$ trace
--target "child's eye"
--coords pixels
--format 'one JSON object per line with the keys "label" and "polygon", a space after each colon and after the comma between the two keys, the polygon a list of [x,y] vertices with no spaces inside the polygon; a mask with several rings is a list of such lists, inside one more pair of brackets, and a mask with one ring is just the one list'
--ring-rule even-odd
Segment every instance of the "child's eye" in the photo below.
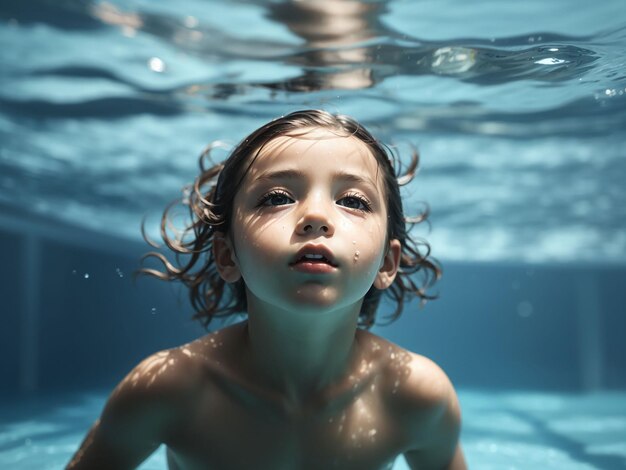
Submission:
{"label": "child's eye", "polygon": [[338,200],[337,204],[353,209],[365,212],[371,212],[371,205],[368,200],[361,196],[356,194],[349,194]]}
{"label": "child's eye", "polygon": [[284,191],[278,190],[274,190],[261,197],[256,206],[277,206],[289,204],[295,201]]}

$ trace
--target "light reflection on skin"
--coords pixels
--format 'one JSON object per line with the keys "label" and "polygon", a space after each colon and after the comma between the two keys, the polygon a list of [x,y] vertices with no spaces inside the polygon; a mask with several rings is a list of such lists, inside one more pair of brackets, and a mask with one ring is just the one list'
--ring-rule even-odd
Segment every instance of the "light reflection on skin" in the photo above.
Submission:
{"label": "light reflection on skin", "polygon": [[[148,388],[153,386],[160,376],[167,373],[169,369],[177,367],[182,355],[190,359],[208,359],[206,352],[208,348],[215,350],[223,346],[223,342],[220,337],[220,330],[200,339],[198,344],[190,343],[173,349],[158,352],[150,356],[135,367],[113,392],[112,397],[119,393],[125,387],[137,388],[138,386]],[[200,353],[198,353],[198,345],[203,345]]]}
{"label": "light reflection on skin", "polygon": [[[250,259],[247,264],[256,268],[243,273],[247,288],[260,298],[273,304],[280,303],[286,292],[303,294],[297,299],[299,306],[290,305],[290,310],[300,311],[308,305],[316,308],[334,303],[342,291],[346,295],[345,302],[358,302],[374,281],[373,275],[381,267],[386,228],[382,223],[386,216],[383,204],[382,184],[380,180],[371,186],[358,186],[381,211],[381,216],[364,218],[353,211],[339,211],[339,216],[332,222],[340,225],[333,228],[338,233],[325,243],[336,244],[336,256],[345,256],[342,238],[357,232],[360,241],[349,239],[352,246],[350,259],[355,267],[351,268],[345,263],[341,268],[351,276],[344,276],[340,279],[349,279],[354,288],[349,290],[348,286],[321,282],[291,289],[285,288],[294,282],[291,271],[287,276],[281,276],[283,262],[290,246],[294,245],[294,236],[289,234],[283,235],[275,229],[283,224],[294,226],[293,213],[290,209],[277,209],[267,215],[259,214],[259,210],[251,208],[261,194],[272,185],[262,183],[252,184],[236,196],[234,220],[234,245],[238,261]],[[283,168],[296,159],[300,159],[299,165],[313,165],[333,152],[340,153],[345,166],[349,168],[358,168],[369,164],[368,174],[377,175],[376,162],[362,143],[351,138],[338,137],[329,132],[316,130],[301,138],[279,137],[269,143],[250,169],[243,183],[263,181],[263,174],[269,168]],[[324,207],[316,181],[316,193],[307,198],[307,203],[314,204],[317,211],[333,211],[332,206]],[[285,240],[281,251],[277,250],[277,237]],[[312,163],[306,163],[305,155],[318,156]],[[302,182],[291,190],[304,191]],[[286,181],[277,181],[276,186],[284,185]],[[263,285],[263,292],[254,287]],[[314,303],[312,295],[317,299]]]}
{"label": "light reflection on skin", "polygon": [[[231,351],[237,350],[240,333],[222,334],[222,330],[175,349],[160,352],[140,364],[125,380],[127,385],[151,387],[158,386],[162,377],[175,369],[179,361],[192,360],[203,364],[212,376],[220,376],[223,383],[237,384],[238,389],[258,398],[253,402],[259,413],[264,408],[271,411],[270,416],[297,429],[303,425],[305,430],[314,422],[323,422],[327,430],[322,434],[332,436],[333,441],[344,448],[341,457],[335,458],[328,463],[336,468],[345,468],[359,461],[360,456],[365,450],[387,445],[397,431],[388,419],[389,394],[405,397],[407,381],[416,374],[425,378],[420,365],[415,362],[412,355],[402,349],[366,332],[358,333],[359,341],[364,347],[363,355],[355,365],[350,374],[334,388],[332,394],[299,410],[273,406],[272,403],[280,403],[280,398],[266,390],[262,384],[254,383],[244,370],[237,370],[238,361]],[[76,457],[77,463],[91,445],[91,436],[88,437]],[[298,433],[290,435],[294,440],[281,443],[285,448],[298,445]],[[229,423],[220,422],[220,433],[229,434]],[[316,445],[327,445],[318,436]],[[224,366],[219,366],[220,359],[224,361]],[[258,426],[251,421],[249,426]]]}
{"label": "light reflection on skin", "polygon": [[[360,449],[369,444],[375,444],[379,435],[377,424],[380,408],[379,399],[376,394],[378,385],[381,380],[392,385],[391,393],[395,395],[401,383],[412,373],[409,365],[410,355],[402,352],[392,345],[381,346],[380,342],[372,339],[369,348],[370,356],[362,359],[358,366],[348,378],[351,388],[349,401],[355,400],[349,411],[343,410],[338,417],[333,414],[327,419],[328,424],[335,427],[335,434],[347,440],[355,450]],[[197,358],[202,356],[206,359],[210,359],[208,352],[222,347],[224,343],[216,332],[206,336],[200,340],[180,348],[157,353],[140,364],[124,382],[132,387],[139,385],[149,387],[171,367],[175,367],[177,362],[176,355],[181,354],[189,358]],[[389,376],[385,381],[380,367],[387,362],[386,370]],[[83,447],[83,452],[90,446],[88,439]],[[354,457],[348,451],[346,458],[350,460]],[[382,361],[384,354],[386,361]]]}
{"label": "light reflection on skin", "polygon": [[[245,279],[248,296],[248,320],[173,349],[156,353],[137,366],[112,394],[111,400],[127,389],[152,390],[159,400],[180,382],[193,385],[192,400],[183,400],[184,416],[175,418],[193,444],[167,446],[176,451],[193,455],[201,469],[203,462],[214,462],[210,453],[220,449],[223,458],[237,459],[242,433],[250,436],[244,444],[252,452],[273,456],[283,465],[311,455],[325,455],[338,468],[381,466],[420,440],[415,439],[441,401],[443,381],[423,359],[365,331],[355,329],[363,297],[372,285],[385,289],[393,280],[400,253],[398,240],[386,241],[386,210],[384,189],[375,159],[355,138],[339,138],[326,132],[311,132],[310,138],[277,137],[253,165],[235,199],[232,240],[223,238],[215,260],[225,281]],[[318,226],[315,236],[331,248],[340,268],[334,278],[295,276],[288,262],[304,242],[316,239],[302,237],[304,222]],[[295,161],[306,177],[257,185],[269,168],[289,169]],[[367,212],[337,204],[356,189],[367,196],[374,210]],[[278,186],[291,191],[289,204],[261,205],[258,201]],[[337,177],[336,153],[342,154],[342,168],[354,177],[349,184]],[[250,334],[255,327],[260,334],[255,345]],[[211,438],[226,436],[217,449]],[[92,446],[89,437],[80,452]],[[276,443],[275,435],[280,435],[280,448]],[[367,460],[376,455],[376,463]]]}

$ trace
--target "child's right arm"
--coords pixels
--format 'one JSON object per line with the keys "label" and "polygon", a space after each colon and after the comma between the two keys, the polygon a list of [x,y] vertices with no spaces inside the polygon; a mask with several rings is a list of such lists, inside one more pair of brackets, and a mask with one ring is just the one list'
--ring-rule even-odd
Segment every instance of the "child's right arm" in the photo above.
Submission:
{"label": "child's right arm", "polygon": [[157,353],[144,360],[127,375],[111,394],[100,417],[95,423],[67,467],[67,470],[94,469],[134,469],[153,452],[157,449],[176,428],[176,424],[184,412],[183,407],[190,402],[189,398],[193,388],[191,381],[191,361],[177,349]]}

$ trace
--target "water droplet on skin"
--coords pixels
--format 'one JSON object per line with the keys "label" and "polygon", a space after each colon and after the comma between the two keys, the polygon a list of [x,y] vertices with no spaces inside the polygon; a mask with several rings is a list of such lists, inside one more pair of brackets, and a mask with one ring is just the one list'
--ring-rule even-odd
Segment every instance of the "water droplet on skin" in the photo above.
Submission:
{"label": "water droplet on skin", "polygon": [[356,245],[356,241],[354,240],[352,241],[353,245]]}

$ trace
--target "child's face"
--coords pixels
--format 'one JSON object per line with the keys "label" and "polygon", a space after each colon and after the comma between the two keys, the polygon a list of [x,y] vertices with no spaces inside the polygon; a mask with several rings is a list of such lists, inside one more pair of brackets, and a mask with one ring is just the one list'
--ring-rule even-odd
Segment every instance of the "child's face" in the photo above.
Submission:
{"label": "child's face", "polygon": [[[281,136],[269,141],[252,165],[236,195],[234,202],[230,241],[216,240],[216,260],[223,277],[231,282],[242,276],[246,284],[249,308],[259,302],[302,312],[324,309],[332,310],[359,304],[371,286],[386,288],[394,279],[400,255],[400,244],[396,239],[386,243],[387,221],[386,201],[381,172],[374,157],[364,143],[353,137],[340,137],[322,129],[313,129],[302,137]],[[303,261],[300,256],[311,246],[313,254],[324,248],[332,258],[330,265],[319,260]]]}

